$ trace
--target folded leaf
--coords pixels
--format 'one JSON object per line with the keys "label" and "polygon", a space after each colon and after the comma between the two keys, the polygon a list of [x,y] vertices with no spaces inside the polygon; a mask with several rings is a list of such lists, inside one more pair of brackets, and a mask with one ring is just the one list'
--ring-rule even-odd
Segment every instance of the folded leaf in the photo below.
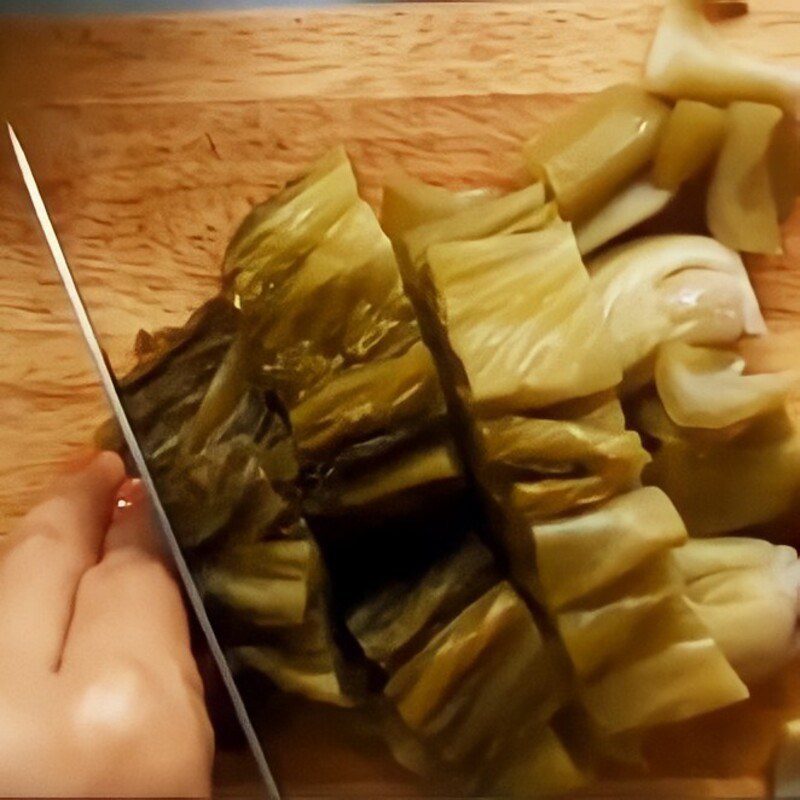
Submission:
{"label": "folded leaf", "polygon": [[675,424],[684,427],[720,429],[783,407],[790,389],[798,382],[799,376],[791,372],[744,375],[745,363],[743,358],[729,351],[697,347],[676,341],[661,346],[656,360],[655,379],[659,395],[666,411]]}
{"label": "folded leaf", "polygon": [[751,685],[778,671],[798,650],[797,616],[799,611],[800,563],[794,548],[773,545],[763,540],[718,538],[706,540],[691,540],[675,551],[675,561],[686,583],[686,594],[696,612],[743,681]]}
{"label": "folded leaf", "polygon": [[602,255],[589,264],[593,284],[601,297],[605,323],[617,346],[624,370],[629,373],[643,364],[662,342],[677,339],[700,344],[722,344],[736,341],[742,334],[763,334],[766,327],[742,261],[737,254],[710,238],[684,235],[668,235],[642,238],[619,246]]}
{"label": "folded leaf", "polygon": [[748,100],[793,106],[800,94],[800,72],[780,65],[762,62],[725,44],[703,15],[699,0],[668,0],[648,57],[646,72],[647,85],[651,90],[676,98],[690,98],[723,105],[735,100]]}

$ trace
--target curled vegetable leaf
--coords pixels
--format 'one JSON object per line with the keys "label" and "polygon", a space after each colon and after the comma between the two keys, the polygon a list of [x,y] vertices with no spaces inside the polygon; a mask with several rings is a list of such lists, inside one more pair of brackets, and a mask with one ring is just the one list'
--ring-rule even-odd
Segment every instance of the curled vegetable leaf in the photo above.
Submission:
{"label": "curled vegetable leaf", "polygon": [[[475,408],[507,411],[524,411],[591,394],[617,385],[620,375],[617,359],[603,328],[600,308],[580,257],[570,225],[562,223],[538,232],[435,245],[428,249],[431,302],[445,326],[449,345],[465,376],[470,392],[470,402]],[[563,353],[570,353],[569,361],[563,358]]]}
{"label": "curled vegetable leaf", "polygon": [[487,189],[476,189],[453,192],[441,187],[428,184],[398,169],[393,169],[385,180],[383,188],[383,198],[380,217],[382,227],[390,238],[395,239],[408,231],[437,219],[450,216],[481,201],[482,199],[492,195],[492,191]]}
{"label": "curled vegetable leaf", "polygon": [[661,345],[656,361],[655,380],[659,395],[666,411],[676,424],[683,427],[720,429],[782,407],[790,390],[797,382],[798,376],[791,372],[753,375],[744,375],[745,363],[742,357],[729,351],[698,347],[677,341]]}
{"label": "curled vegetable leaf", "polygon": [[605,323],[617,345],[623,368],[627,373],[644,366],[661,342],[676,339],[701,344],[722,344],[736,341],[742,334],[764,334],[766,327],[742,260],[735,252],[707,237],[686,235],[667,235],[642,238],[619,246],[600,256],[588,265],[595,287],[601,297]]}
{"label": "curled vegetable leaf", "polygon": [[546,180],[554,192],[561,214],[567,219],[576,219],[595,210],[610,198],[619,187],[633,178],[653,158],[661,129],[668,115],[667,106],[638,87],[620,84],[596,94],[558,119],[526,144],[523,153],[528,169],[537,180]]}
{"label": "curled vegetable leaf", "polygon": [[648,399],[635,410],[635,427],[656,441],[652,462],[644,470],[644,480],[663,489],[675,504],[692,536],[718,535],[765,523],[787,514],[796,504],[800,487],[800,440],[785,416],[777,413],[753,420],[746,425],[712,431],[679,428],[670,419],[660,402]]}
{"label": "curled vegetable leaf", "polygon": [[786,664],[798,651],[800,640],[797,629],[797,620],[800,609],[800,563],[794,548],[774,545],[759,539],[733,538],[718,538],[706,540],[690,540],[682,547],[675,550],[674,558],[686,584],[685,592],[694,609],[743,681],[752,685],[774,673]]}
{"label": "curled vegetable leaf", "polygon": [[720,40],[713,27],[704,17],[699,0],[668,0],[647,60],[646,73],[647,85],[651,90],[677,99],[690,98],[718,104],[741,100],[771,103],[793,108],[800,94],[800,72],[775,64],[765,63],[732,48]]}
{"label": "curled vegetable leaf", "polygon": [[674,196],[674,190],[659,188],[649,179],[638,179],[622,190],[591,216],[583,220],[575,226],[575,234],[579,249],[582,255],[586,256],[618,236],[662,211]]}
{"label": "curled vegetable leaf", "polygon": [[703,170],[717,154],[726,131],[726,115],[723,110],[699,101],[681,99],[676,103],[665,126],[653,168],[653,180],[656,186],[675,190],[684,182]]}

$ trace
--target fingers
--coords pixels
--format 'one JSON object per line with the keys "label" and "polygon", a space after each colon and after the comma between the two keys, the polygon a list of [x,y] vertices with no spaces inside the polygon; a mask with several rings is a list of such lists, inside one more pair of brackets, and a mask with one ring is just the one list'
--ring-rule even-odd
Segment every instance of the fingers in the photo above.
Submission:
{"label": "fingers", "polygon": [[0,669],[29,670],[53,670],[57,665],[71,614],[76,589],[83,573],[97,562],[111,516],[116,492],[124,478],[124,467],[118,455],[106,452],[97,454],[81,469],[64,476],[55,482],[47,498],[28,513],[10,534],[0,558]]}
{"label": "fingers", "polygon": [[64,648],[62,671],[93,673],[121,664],[139,663],[157,667],[200,689],[200,681],[190,649],[188,625],[180,591],[162,554],[143,489],[137,482],[131,486],[128,495],[129,506],[117,512],[106,535],[101,562],[84,574],[77,591],[74,613]]}

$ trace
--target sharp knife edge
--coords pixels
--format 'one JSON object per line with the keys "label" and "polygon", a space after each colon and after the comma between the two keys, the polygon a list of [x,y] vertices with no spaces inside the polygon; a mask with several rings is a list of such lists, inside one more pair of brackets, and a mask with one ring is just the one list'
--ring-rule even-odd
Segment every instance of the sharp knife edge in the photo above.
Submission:
{"label": "sharp knife edge", "polygon": [[279,792],[229,666],[214,632],[200,596],[163,507],[144,456],[123,406],[116,383],[99,342],[87,310],[60,244],[26,156],[11,124],[7,123],[9,137],[25,185],[47,245],[63,284],[111,408],[119,424],[129,451],[149,497],[155,522],[173,558],[188,598],[210,648],[232,702],[238,719],[263,780],[267,798],[271,800],[280,800]]}

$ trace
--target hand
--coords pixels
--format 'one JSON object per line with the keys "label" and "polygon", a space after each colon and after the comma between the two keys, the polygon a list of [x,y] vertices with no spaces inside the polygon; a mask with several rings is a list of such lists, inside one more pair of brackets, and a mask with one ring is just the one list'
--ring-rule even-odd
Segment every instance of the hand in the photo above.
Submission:
{"label": "hand", "polygon": [[[204,707],[202,683],[190,650],[188,627],[180,593],[160,552],[141,485],[126,481],[120,457],[102,452],[82,469],[62,479],[45,501],[33,509],[7,538],[0,552],[0,796],[209,796],[214,736]],[[127,507],[116,507],[119,490],[127,500]]]}

